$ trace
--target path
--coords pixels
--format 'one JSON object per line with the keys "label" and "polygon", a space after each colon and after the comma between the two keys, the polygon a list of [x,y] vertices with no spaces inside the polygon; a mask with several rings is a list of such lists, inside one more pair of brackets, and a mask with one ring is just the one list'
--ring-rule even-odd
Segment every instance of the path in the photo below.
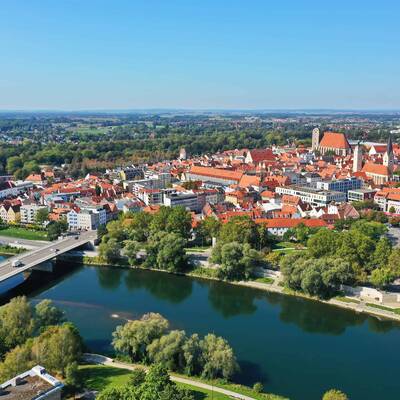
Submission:
{"label": "path", "polygon": [[[173,381],[199,388],[220,393],[231,397],[236,399],[245,400],[256,400],[254,398],[228,390],[197,381],[189,378],[184,378],[173,375],[170,375],[170,379]],[[84,360],[87,362],[102,365],[109,366],[122,369],[133,370],[136,368],[134,365],[123,363],[101,355],[88,353],[84,353]]]}

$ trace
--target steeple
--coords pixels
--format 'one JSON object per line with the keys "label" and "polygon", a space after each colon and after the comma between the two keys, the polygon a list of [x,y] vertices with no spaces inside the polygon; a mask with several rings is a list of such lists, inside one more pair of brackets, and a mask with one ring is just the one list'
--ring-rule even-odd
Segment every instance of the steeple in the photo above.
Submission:
{"label": "steeple", "polygon": [[362,147],[360,146],[360,142],[358,142],[354,149],[353,158],[353,172],[357,172],[361,170],[362,168]]}
{"label": "steeple", "polygon": [[390,132],[389,135],[387,145],[387,149],[383,157],[383,165],[387,166],[391,174],[393,171],[394,160],[393,149],[392,136]]}

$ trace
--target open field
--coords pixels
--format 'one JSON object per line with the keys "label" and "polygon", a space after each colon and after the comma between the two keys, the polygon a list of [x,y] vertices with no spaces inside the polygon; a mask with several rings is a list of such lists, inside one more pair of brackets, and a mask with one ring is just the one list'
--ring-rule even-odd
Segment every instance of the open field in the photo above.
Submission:
{"label": "open field", "polygon": [[38,231],[27,229],[22,227],[18,227],[10,226],[3,229],[0,229],[0,236],[4,236],[24,239],[33,240],[48,240],[46,231]]}

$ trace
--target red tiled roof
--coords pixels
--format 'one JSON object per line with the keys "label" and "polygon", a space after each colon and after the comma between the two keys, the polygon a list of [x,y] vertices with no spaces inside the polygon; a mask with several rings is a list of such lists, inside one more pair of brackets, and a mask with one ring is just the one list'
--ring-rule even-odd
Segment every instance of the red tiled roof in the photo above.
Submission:
{"label": "red tiled roof", "polygon": [[288,229],[297,227],[298,225],[303,224],[309,227],[326,227],[327,223],[320,219],[294,219],[278,218],[273,219],[257,219],[254,221],[258,224],[264,224],[268,228],[288,228]]}
{"label": "red tiled roof", "polygon": [[243,173],[241,172],[223,169],[217,168],[206,167],[198,166],[192,166],[190,170],[191,175],[192,174],[199,175],[207,177],[219,178],[222,179],[233,180],[239,182],[243,175]]}
{"label": "red tiled roof", "polygon": [[389,176],[390,174],[388,169],[385,165],[379,164],[377,164],[369,162],[370,163],[366,163],[362,169],[362,172],[379,175],[385,176]]}
{"label": "red tiled roof", "polygon": [[253,162],[260,162],[268,160],[275,160],[276,156],[274,154],[271,149],[254,149],[249,152]]}
{"label": "red tiled roof", "polygon": [[322,139],[320,143],[320,147],[329,148],[346,149],[350,149],[351,147],[345,135],[346,134],[334,132],[325,132]]}

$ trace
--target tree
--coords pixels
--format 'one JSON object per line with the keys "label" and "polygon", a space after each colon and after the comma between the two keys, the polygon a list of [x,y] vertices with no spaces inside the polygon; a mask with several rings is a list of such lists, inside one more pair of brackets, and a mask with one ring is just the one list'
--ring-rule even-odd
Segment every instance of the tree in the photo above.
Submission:
{"label": "tree", "polygon": [[258,393],[262,393],[264,389],[264,387],[262,383],[260,382],[256,382],[253,386],[253,390]]}
{"label": "tree", "polygon": [[320,229],[316,234],[310,237],[307,241],[307,248],[309,253],[312,257],[317,258],[333,255],[336,251],[337,247],[338,234],[332,230],[326,229]]}
{"label": "tree", "polygon": [[51,221],[47,226],[47,234],[49,239],[52,240],[56,240],[62,233],[67,231],[68,229],[68,224],[65,220],[62,220],[58,221]]}
{"label": "tree", "polygon": [[116,240],[117,242],[121,242],[127,239],[127,235],[125,231],[123,226],[120,221],[112,221],[107,224],[107,232],[108,232],[107,236],[112,239]]}
{"label": "tree", "polygon": [[159,314],[155,313],[150,313],[142,316],[141,320],[128,321],[125,325],[119,326],[116,329],[113,333],[113,339],[112,344],[115,350],[130,357],[132,361],[141,361],[147,359],[147,346],[154,340],[161,337],[167,330],[169,326],[169,322]]}
{"label": "tree", "polygon": [[210,261],[215,263],[220,264],[219,275],[222,279],[233,280],[247,279],[252,275],[253,271],[260,259],[259,253],[255,250],[251,248],[250,244],[246,243],[244,245],[237,242],[226,243],[220,242],[213,249]]}
{"label": "tree", "polygon": [[105,235],[100,245],[99,246],[99,253],[100,257],[106,262],[109,263],[113,263],[119,261],[121,257],[121,244],[114,238],[112,238],[108,240],[103,240],[107,237]]}
{"label": "tree", "polygon": [[171,382],[171,381],[166,368],[161,365],[158,364],[151,366],[146,376],[145,382],[139,387],[138,392],[140,400],[194,400],[190,393],[186,390],[178,388],[175,383]]}
{"label": "tree", "polygon": [[385,287],[387,285],[392,282],[395,278],[393,274],[391,272],[389,268],[385,268],[383,267],[381,268],[377,268],[373,270],[370,276],[370,282],[375,286],[381,288]]}
{"label": "tree", "polygon": [[78,363],[75,361],[67,365],[65,375],[66,376],[65,383],[70,387],[74,389],[79,389],[82,385],[82,381],[81,376],[79,373],[79,367]]}
{"label": "tree", "polygon": [[36,216],[36,222],[41,225],[48,221],[49,213],[48,209],[46,208],[41,208],[37,211]]}
{"label": "tree", "polygon": [[133,397],[129,399],[128,398],[124,399],[123,397],[125,389],[120,387],[111,386],[102,390],[96,397],[97,400],[137,400],[135,399],[137,398]]}
{"label": "tree", "polygon": [[183,237],[176,233],[169,233],[163,237],[159,243],[157,257],[157,267],[160,269],[164,269],[168,271],[174,272],[178,272],[183,271],[187,268],[187,258],[185,250],[186,245],[186,241]]}
{"label": "tree", "polygon": [[213,217],[206,217],[205,219],[201,220],[196,229],[196,232],[199,240],[201,240],[208,244],[211,244],[212,238],[216,238],[218,235],[221,228],[221,224],[219,220]]}
{"label": "tree", "polygon": [[146,375],[145,369],[140,367],[136,367],[132,372],[129,377],[129,385],[131,385],[135,387],[139,386],[145,381]]}
{"label": "tree", "polygon": [[66,376],[67,366],[74,362],[78,362],[81,356],[82,348],[82,340],[76,328],[70,323],[64,323],[63,325],[57,326],[50,326],[37,337],[33,340],[32,347],[32,357],[36,364],[44,365],[51,371],[64,377]]}
{"label": "tree", "polygon": [[220,377],[227,379],[231,378],[233,374],[239,370],[239,366],[238,365],[232,349],[226,340],[213,334],[207,334],[201,342],[204,360],[204,368],[202,374],[202,376],[208,379],[214,379]]}
{"label": "tree", "polygon": [[389,213],[391,213],[392,214],[396,212],[395,208],[392,206],[389,208]]}
{"label": "tree", "polygon": [[139,242],[132,240],[128,240],[124,242],[124,246],[123,251],[124,255],[128,257],[128,262],[129,260],[130,265],[136,265],[138,261],[137,259],[137,255],[138,253],[141,249],[141,245]]}
{"label": "tree", "polygon": [[51,300],[46,299],[38,303],[35,307],[35,314],[36,324],[38,328],[42,328],[51,325],[57,325],[61,323],[65,322],[65,313],[61,310],[54,306]]}
{"label": "tree", "polygon": [[322,400],[348,400],[348,398],[346,394],[338,390],[334,389],[327,391],[323,396]]}
{"label": "tree", "polygon": [[31,348],[32,344],[30,340],[26,343],[15,347],[10,351],[6,355],[4,361],[0,363],[0,381],[3,382],[8,380],[24,371],[31,368],[36,364],[32,361],[31,352]]}
{"label": "tree", "polygon": [[200,374],[203,368],[203,360],[202,353],[201,342],[197,334],[192,334],[185,342],[182,347],[183,354],[185,361],[185,368],[184,373],[190,376],[192,375],[196,375]]}
{"label": "tree", "polygon": [[9,174],[13,174],[17,169],[22,168],[23,164],[22,159],[18,156],[12,156],[7,159],[7,164],[6,169]]}
{"label": "tree", "polygon": [[257,226],[253,220],[247,216],[235,216],[229,220],[226,224],[222,225],[219,236],[219,240],[224,243],[238,242],[242,244],[244,243],[248,243],[255,247],[256,247],[260,240],[259,233]]}
{"label": "tree", "polygon": [[184,331],[173,330],[167,334],[162,336],[159,338],[152,341],[152,343],[147,346],[147,351],[149,359],[152,363],[162,364],[163,365],[170,370],[175,371],[183,371],[185,365],[185,361],[183,347],[186,341],[186,335]]}
{"label": "tree", "polygon": [[392,247],[391,243],[388,238],[383,236],[379,239],[372,257],[372,266],[374,267],[376,266],[382,268],[388,267],[387,266],[390,255],[392,251]]}
{"label": "tree", "polygon": [[128,233],[129,238],[134,241],[143,242],[147,241],[150,234],[150,224],[152,220],[152,214],[145,212],[141,211],[126,217],[126,219],[122,222],[124,226],[126,226]]}
{"label": "tree", "polygon": [[26,298],[27,297],[15,297],[7,304],[1,307],[0,308],[0,356],[10,349],[14,348],[16,346],[24,343],[33,333],[35,324],[31,307]]}

